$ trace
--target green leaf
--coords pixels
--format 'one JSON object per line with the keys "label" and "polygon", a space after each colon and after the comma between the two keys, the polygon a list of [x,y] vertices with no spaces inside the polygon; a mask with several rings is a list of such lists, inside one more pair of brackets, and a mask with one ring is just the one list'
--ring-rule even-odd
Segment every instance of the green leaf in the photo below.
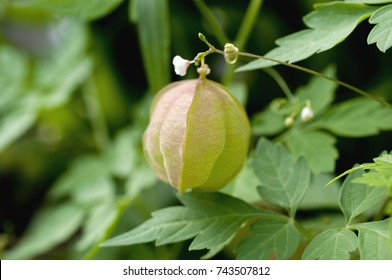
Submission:
{"label": "green leaf", "polygon": [[157,179],[151,168],[147,163],[144,163],[133,169],[125,183],[125,193],[130,199],[134,199],[138,197],[142,191],[153,186],[157,181]]}
{"label": "green leaf", "polygon": [[13,4],[14,7],[28,9],[35,9],[52,13],[65,16],[72,16],[80,18],[84,20],[93,20],[102,17],[110,12],[124,0],[91,0],[87,1],[73,0],[31,0],[29,1],[18,1]]}
{"label": "green leaf", "polygon": [[77,250],[82,251],[87,249],[94,244],[100,240],[110,224],[116,216],[117,209],[117,205],[112,201],[107,201],[109,202],[99,204],[95,206],[88,210],[88,216],[86,221],[83,225],[82,230],[82,234],[80,238],[76,243],[75,246]]}
{"label": "green leaf", "polygon": [[372,4],[377,4],[392,3],[392,1],[390,0],[345,0],[345,2],[353,3],[357,3]]}
{"label": "green leaf", "polygon": [[256,208],[238,199],[222,193],[195,193],[192,192],[177,196],[184,206],[177,206],[161,209],[152,213],[152,218],[148,220],[136,228],[128,232],[104,242],[101,246],[121,246],[148,242],[156,240],[156,245],[160,245],[182,241],[195,237],[189,248],[190,250],[209,249],[219,247],[233,237],[240,227],[250,220],[255,218],[270,217],[281,217],[280,215],[267,211]]}
{"label": "green leaf", "polygon": [[384,130],[392,130],[392,115],[390,109],[372,100],[365,98],[356,98],[341,103],[334,106],[311,125],[315,127],[328,130],[339,136],[352,137],[361,137],[375,135]]}
{"label": "green leaf", "polygon": [[392,220],[391,218],[380,221],[357,224],[352,226],[359,231],[358,237],[359,241],[359,250],[361,255],[361,259],[372,260],[392,260],[392,234],[390,224]]}
{"label": "green leaf", "polygon": [[[338,152],[335,147],[336,139],[332,136],[326,133],[317,131],[293,131],[295,132],[288,135],[286,142],[288,147],[296,159],[302,156],[307,160],[309,166],[314,173],[323,173],[321,172],[332,173],[335,169],[335,162],[338,157]],[[297,99],[304,103],[309,101],[316,118],[328,108],[333,101],[337,84],[319,77],[313,77],[307,85],[299,88],[296,92]],[[322,73],[331,77],[335,77],[335,67],[329,66]],[[312,123],[310,123],[310,127],[312,127]]]}
{"label": "green leaf", "polygon": [[77,21],[71,21],[64,29],[64,33],[62,38],[57,47],[50,52],[46,57],[38,62],[34,71],[34,89],[39,91],[41,108],[52,108],[63,104],[69,101],[72,93],[89,77],[92,72],[93,64],[92,58],[86,54],[86,48],[88,44],[88,31],[85,25]]}
{"label": "green leaf", "polygon": [[267,136],[274,135],[280,132],[285,129],[285,116],[277,113],[272,110],[270,105],[263,111],[255,114],[251,120],[251,130],[252,134],[257,135],[263,135]]}
{"label": "green leaf", "polygon": [[246,83],[244,82],[237,81],[232,83],[228,86],[228,88],[229,92],[238,100],[241,105],[245,107],[247,102],[248,96],[248,87]]}
{"label": "green leaf", "polygon": [[367,163],[356,166],[344,172],[330,181],[327,185],[332,183],[344,176],[351,173],[356,170],[370,170],[371,172],[362,174],[362,177],[357,178],[353,181],[356,183],[361,183],[366,184],[370,186],[386,186],[390,188],[392,187],[392,151],[389,153],[383,152],[380,157],[374,158],[374,163]]}
{"label": "green leaf", "polygon": [[353,219],[366,211],[371,208],[381,204],[387,197],[388,193],[387,188],[383,187],[370,187],[363,184],[353,183],[353,180],[360,177],[365,173],[361,170],[356,170],[349,175],[345,180],[342,186],[340,194],[339,201],[340,205],[345,217],[347,225],[350,225]]}
{"label": "green leaf", "polygon": [[365,184],[372,187],[377,187],[386,186],[390,188],[392,188],[392,168],[388,169],[390,170],[384,170],[381,172],[372,172],[364,173],[362,177],[358,178],[353,182],[357,183],[360,183]]}
{"label": "green leaf", "polygon": [[376,25],[369,34],[368,39],[368,44],[376,43],[376,44],[380,51],[384,52],[392,46],[392,5],[387,5],[379,9],[373,14],[369,20],[369,22]]}
{"label": "green leaf", "polygon": [[89,202],[99,199],[103,199],[114,194],[114,185],[109,176],[108,167],[102,159],[98,156],[85,156],[76,160],[73,164],[56,182],[49,192],[49,198],[53,199],[57,199],[70,196],[77,201]]}
{"label": "green leaf", "polygon": [[29,259],[45,252],[68,239],[79,227],[81,223],[85,212],[83,208],[79,206],[70,204],[63,204],[61,205],[44,209],[35,215],[23,237],[18,244],[5,254],[7,259]]}
{"label": "green leaf", "polygon": [[323,187],[331,180],[332,176],[328,174],[320,174],[312,174],[310,186],[305,195],[298,208],[301,210],[326,209],[339,209],[338,199],[339,195],[340,185],[336,182],[332,185],[327,188]]}
{"label": "green leaf", "polygon": [[255,173],[259,179],[261,185],[258,190],[262,198],[267,202],[287,209],[290,213],[290,215],[294,215],[297,207],[301,201],[309,187],[311,174],[305,160],[301,158],[295,163],[287,151],[281,144],[274,144],[263,137],[258,143],[255,155],[253,162],[253,166]]}
{"label": "green leaf", "polygon": [[[297,89],[295,94],[300,101],[310,101],[312,109],[315,115],[316,116],[327,109],[332,103],[334,99],[335,95],[335,91],[338,84],[317,76],[311,79],[308,84],[304,86]],[[321,72],[325,75],[334,78],[336,73],[336,70],[334,66],[330,66]]]}
{"label": "green leaf", "polygon": [[321,173],[323,172],[328,173],[334,172],[335,168],[335,162],[338,157],[338,150],[335,148],[336,138],[326,133],[318,131],[310,131],[308,132],[300,132],[291,134],[287,140],[288,147],[294,156],[295,158],[304,157],[313,173]]}
{"label": "green leaf", "polygon": [[1,86],[0,93],[0,152],[7,148],[10,144],[20,137],[25,131],[33,125],[37,117],[36,111],[38,106],[38,98],[35,92],[30,92],[26,95],[23,95],[24,87],[24,82],[28,77],[28,59],[27,55],[8,45],[2,44],[0,47],[0,82]]}
{"label": "green leaf", "polygon": [[301,236],[297,230],[292,220],[282,221],[266,219],[254,224],[250,228],[254,235],[245,239],[235,248],[235,252],[238,253],[238,259],[258,260],[263,259],[269,259],[274,254],[279,259],[287,259],[294,254],[299,245]]}
{"label": "green leaf", "polygon": [[257,187],[259,183],[259,181],[254,172],[252,165],[252,158],[248,156],[248,159],[244,166],[238,175],[225,187],[221,191],[225,193],[241,199],[249,203],[255,202],[260,200],[260,198],[257,191]]}
{"label": "green leaf", "polygon": [[[32,63],[31,76],[27,75],[26,70],[22,71],[21,67],[28,69],[26,63],[27,57],[15,51],[11,51],[9,47],[5,47],[0,50],[0,73],[5,72],[10,72],[0,77],[0,82],[4,83],[5,87],[4,92],[7,96],[3,97],[5,102],[4,107],[0,106],[0,152],[6,148],[20,137],[35,123],[38,113],[44,109],[53,108],[63,104],[68,101],[75,90],[90,74],[92,70],[92,59],[86,56],[85,49],[87,42],[87,30],[83,25],[75,21],[73,21],[64,26],[62,36],[58,46],[44,58],[38,59]],[[14,60],[16,69],[9,71],[5,67],[9,64],[9,60]]]}
{"label": "green leaf", "polygon": [[[303,20],[310,29],[300,31],[279,39],[275,42],[280,46],[265,54],[265,57],[273,58],[285,62],[293,63],[307,58],[313,55],[330,49],[345,39],[356,27],[360,22],[369,17],[376,8],[359,4],[336,2],[315,5],[315,10],[305,16]],[[262,59],[258,59],[236,69],[239,71],[248,71],[271,66],[277,63]]]}
{"label": "green leaf", "polygon": [[392,164],[392,151],[389,153],[383,152],[380,156],[374,159],[375,164],[376,162],[374,169],[377,169],[390,168]]}
{"label": "green leaf", "polygon": [[357,237],[352,231],[345,229],[331,229],[326,231],[325,231],[315,237],[309,244],[306,248],[302,256],[302,259],[307,260],[317,259],[324,260],[347,260],[351,258],[349,253],[356,250],[358,246],[358,242]]}
{"label": "green leaf", "polygon": [[[19,82],[25,80],[27,76],[28,64],[28,57],[23,53],[12,47],[5,44],[0,44],[0,82],[1,86],[0,99],[0,115],[14,102],[19,98],[23,87],[23,83]],[[10,64],[13,67],[9,67]]]}
{"label": "green leaf", "polygon": [[105,157],[107,162],[110,167],[113,174],[121,178],[125,178],[126,177],[143,162],[142,144],[141,140],[143,132],[142,130],[132,126],[124,129],[118,132],[113,142],[110,146],[105,149]]}
{"label": "green leaf", "polygon": [[37,101],[34,95],[26,98],[21,98],[18,103],[13,106],[11,110],[0,119],[0,152],[7,148],[7,147],[21,136],[35,123],[37,116]]}
{"label": "green leaf", "polygon": [[354,182],[359,183],[366,184],[366,185],[375,187],[386,186],[390,189],[392,188],[392,152],[388,153],[390,154],[384,153],[381,156],[374,159],[374,163],[370,163],[361,165],[362,168],[366,170],[370,170],[370,172],[364,173],[362,177],[356,178]]}
{"label": "green leaf", "polygon": [[151,92],[156,93],[163,87],[169,83],[171,70],[170,65],[169,51],[170,41],[169,9],[168,0],[151,0],[147,1],[143,0],[133,0],[132,5],[129,6],[129,16],[132,21],[136,21],[137,25],[139,40],[143,59],[143,63]]}
{"label": "green leaf", "polygon": [[235,237],[235,234],[233,237],[229,239],[225,242],[213,247],[209,249],[207,253],[202,256],[201,259],[210,259],[223,250],[225,246],[229,244]]}
{"label": "green leaf", "polygon": [[54,88],[44,96],[41,97],[40,105],[42,109],[49,108],[53,108],[61,105],[68,102],[75,91],[87,78],[90,74],[92,70],[92,60],[89,58],[85,58],[72,65],[72,72],[70,68],[67,68],[67,72],[61,75],[62,80],[57,82],[55,88]]}

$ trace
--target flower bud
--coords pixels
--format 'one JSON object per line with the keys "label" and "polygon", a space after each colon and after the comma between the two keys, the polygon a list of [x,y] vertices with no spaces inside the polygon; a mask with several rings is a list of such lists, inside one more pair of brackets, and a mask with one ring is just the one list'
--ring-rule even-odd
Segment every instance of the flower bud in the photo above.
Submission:
{"label": "flower bud", "polygon": [[233,178],[240,170],[246,158],[250,136],[250,127],[248,118],[243,108],[233,96],[221,85],[206,79],[199,79],[174,82],[160,90],[153,100],[150,111],[150,122],[143,137],[143,145],[146,158],[158,177],[178,189],[182,193],[189,189],[205,191],[216,191],[221,188]]}
{"label": "flower bud", "polygon": [[292,116],[288,116],[287,118],[286,116],[284,123],[286,127],[291,127],[293,125],[294,121],[294,120]]}
{"label": "flower bud", "polygon": [[309,121],[314,118],[314,113],[310,106],[306,106],[302,109],[301,114],[301,119],[305,122]]}

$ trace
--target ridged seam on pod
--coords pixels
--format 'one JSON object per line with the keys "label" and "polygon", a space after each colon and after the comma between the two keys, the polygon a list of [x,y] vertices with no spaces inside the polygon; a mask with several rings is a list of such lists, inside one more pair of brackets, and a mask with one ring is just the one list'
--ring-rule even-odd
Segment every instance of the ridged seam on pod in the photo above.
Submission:
{"label": "ridged seam on pod", "polygon": [[154,98],[150,111],[150,122],[143,137],[144,150],[149,163],[159,178],[176,188],[181,192],[185,192],[188,188],[202,191],[215,191],[220,189],[234,177],[240,170],[246,158],[250,135],[250,127],[248,118],[243,108],[238,102],[224,87],[217,83],[206,79],[198,79],[175,82],[163,88]]}

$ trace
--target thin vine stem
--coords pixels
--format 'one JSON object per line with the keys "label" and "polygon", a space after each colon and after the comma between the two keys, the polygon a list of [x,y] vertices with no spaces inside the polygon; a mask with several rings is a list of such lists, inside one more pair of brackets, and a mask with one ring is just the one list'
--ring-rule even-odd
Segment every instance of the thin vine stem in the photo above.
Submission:
{"label": "thin vine stem", "polygon": [[273,78],[282,90],[290,102],[291,103],[295,103],[296,101],[296,97],[295,99],[294,95],[290,89],[285,81],[279,73],[278,71],[277,71],[273,68],[264,68],[266,69],[262,69]]}
{"label": "thin vine stem", "polygon": [[[263,0],[252,0],[249,4],[235,39],[233,44],[240,49],[243,49],[247,42],[251,31],[256,21],[259,11],[263,4]],[[228,85],[232,82],[234,75],[235,69],[233,65],[229,65],[226,69],[223,75],[222,80],[222,84]]]}
{"label": "thin vine stem", "polygon": [[320,77],[331,81],[342,86],[351,90],[361,95],[374,100],[382,104],[391,109],[392,109],[392,104],[389,103],[383,99],[377,96],[375,96],[364,91],[352,85],[339,80],[329,76],[327,76],[318,72],[298,65],[285,62],[281,61],[271,58],[259,55],[243,52],[238,52],[239,57],[240,56],[244,56],[248,57],[268,60],[288,67],[308,73],[312,75]]}
{"label": "thin vine stem", "polygon": [[245,18],[244,19],[241,24],[235,40],[234,41],[234,45],[240,49],[244,48],[245,44],[249,37],[251,31],[257,18],[258,13],[263,3],[263,0],[252,0],[249,4],[245,14],[243,18]]}
{"label": "thin vine stem", "polygon": [[[270,61],[298,70],[329,80],[337,84],[353,91],[365,97],[372,99],[389,108],[392,109],[392,105],[380,97],[370,94],[365,91],[358,88],[352,85],[334,78],[323,74],[311,69],[294,64],[289,63],[275,59],[263,56],[245,52],[238,52],[237,55],[259,59],[264,59]],[[224,56],[225,55],[224,51],[217,49],[212,45],[208,41],[203,34],[199,33],[199,38],[202,37],[204,42],[210,47],[209,51],[214,52],[220,54]]]}
{"label": "thin vine stem", "polygon": [[223,45],[227,42],[229,42],[229,40],[218,21],[212,12],[206,4],[201,0],[195,0],[194,2],[197,7],[208,23],[208,25],[211,29],[213,33],[221,44]]}
{"label": "thin vine stem", "polygon": [[[244,47],[249,37],[251,31],[256,21],[258,13],[263,4],[263,0],[251,0],[246,11],[233,44],[237,45],[241,49]],[[208,23],[210,27],[212,32],[215,36],[222,46],[230,40],[222,28],[217,19],[209,7],[205,4],[203,0],[195,0],[194,2],[197,7]],[[233,79],[234,74],[235,70],[234,66],[229,65],[226,69],[222,77],[222,84],[229,85]],[[205,43],[211,47],[211,44],[203,40]]]}

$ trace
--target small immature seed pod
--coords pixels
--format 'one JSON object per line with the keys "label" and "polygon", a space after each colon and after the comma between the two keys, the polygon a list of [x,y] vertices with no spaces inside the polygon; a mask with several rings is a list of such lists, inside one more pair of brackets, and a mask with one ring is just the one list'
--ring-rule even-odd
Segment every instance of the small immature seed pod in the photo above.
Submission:
{"label": "small immature seed pod", "polygon": [[217,83],[206,79],[199,78],[172,83],[160,90],[153,100],[150,111],[150,122],[143,137],[143,145],[145,154],[149,163],[159,178],[176,188],[182,193],[189,189],[204,191],[215,191],[221,188],[233,178],[240,170],[246,158],[250,136],[250,127],[248,118],[243,108],[238,102],[224,87]]}

